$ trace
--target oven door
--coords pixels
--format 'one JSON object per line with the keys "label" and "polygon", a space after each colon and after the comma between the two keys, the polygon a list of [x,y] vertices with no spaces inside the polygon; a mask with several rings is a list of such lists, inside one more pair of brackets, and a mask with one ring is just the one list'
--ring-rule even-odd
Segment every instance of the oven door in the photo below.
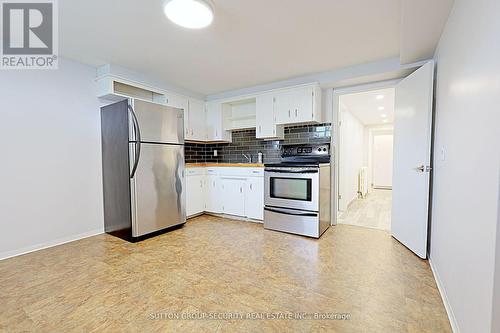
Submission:
{"label": "oven door", "polygon": [[313,167],[308,168],[278,167],[265,169],[265,205],[270,206],[297,209],[317,212],[319,208],[319,168]]}

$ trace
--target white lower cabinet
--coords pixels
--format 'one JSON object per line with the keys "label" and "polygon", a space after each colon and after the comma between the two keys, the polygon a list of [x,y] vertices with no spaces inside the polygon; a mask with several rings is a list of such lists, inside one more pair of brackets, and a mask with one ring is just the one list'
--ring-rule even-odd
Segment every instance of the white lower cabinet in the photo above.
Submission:
{"label": "white lower cabinet", "polygon": [[221,181],[218,176],[212,175],[207,175],[205,183],[205,211],[212,213],[223,213],[223,202],[221,194],[222,188]]}
{"label": "white lower cabinet", "polygon": [[246,182],[245,205],[246,217],[253,219],[259,220],[263,220],[264,194],[264,177],[249,177]]}
{"label": "white lower cabinet", "polygon": [[186,202],[187,216],[191,216],[204,212],[223,214],[245,217],[256,220],[263,220],[264,194],[264,180],[262,168],[222,167],[210,167],[205,170],[204,168],[188,168],[186,174]]}
{"label": "white lower cabinet", "polygon": [[225,214],[240,216],[245,216],[245,189],[246,179],[230,178],[221,177],[222,185],[223,211],[224,215]]}
{"label": "white lower cabinet", "polygon": [[205,211],[205,199],[204,188],[205,178],[203,170],[196,170],[202,168],[195,168],[187,170],[187,177],[185,178],[186,190],[186,215],[189,216],[199,214]]}

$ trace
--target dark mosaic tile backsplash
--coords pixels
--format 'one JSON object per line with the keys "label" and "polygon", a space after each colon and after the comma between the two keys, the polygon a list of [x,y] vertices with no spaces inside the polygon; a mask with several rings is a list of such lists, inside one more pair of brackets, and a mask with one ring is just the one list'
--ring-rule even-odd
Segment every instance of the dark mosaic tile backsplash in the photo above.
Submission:
{"label": "dark mosaic tile backsplash", "polygon": [[[331,123],[323,123],[325,124],[304,125],[290,126],[285,128],[285,140],[279,140],[267,141],[260,139],[256,139],[255,129],[236,131],[232,133],[233,143],[202,144],[194,143],[186,143],[185,148],[185,159],[187,163],[211,162],[226,163],[240,163],[249,161],[241,154],[251,154],[253,162],[257,162],[257,156],[258,152],[263,152],[263,159],[265,163],[272,163],[279,162],[280,158],[279,154],[281,145],[307,143],[321,143],[330,142],[331,134]],[[218,156],[213,155],[213,150],[217,150]]]}

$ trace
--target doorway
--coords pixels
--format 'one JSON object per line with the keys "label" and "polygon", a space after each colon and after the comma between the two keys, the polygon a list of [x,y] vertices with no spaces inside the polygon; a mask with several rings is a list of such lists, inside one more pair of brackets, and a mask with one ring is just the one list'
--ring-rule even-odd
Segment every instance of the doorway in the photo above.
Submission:
{"label": "doorway", "polygon": [[[334,159],[335,180],[337,184],[333,201],[336,223],[354,223],[356,216],[350,221],[345,221],[348,215],[344,216],[354,199],[346,195],[345,186],[354,180],[346,176],[353,172],[344,166],[350,155],[359,153],[359,146],[347,151],[345,142],[350,132],[342,121],[349,118],[345,110],[352,111],[345,99],[351,96],[391,88],[394,93],[392,131],[393,129],[393,164],[391,188],[390,233],[393,237],[421,258],[427,258],[428,250],[428,237],[431,189],[430,185],[432,166],[431,154],[432,148],[434,63],[431,59],[403,79],[368,84],[345,88],[333,89],[333,127],[332,146],[335,152]],[[384,191],[373,187],[373,174],[368,171],[368,177],[359,176],[361,189],[358,193],[361,197],[366,192]],[[385,125],[391,125],[387,114],[379,115]],[[386,111],[386,106],[379,105],[377,111]],[[380,103],[385,97],[374,96]],[[364,216],[371,216],[369,212],[363,209]],[[373,152],[367,163],[372,163]],[[371,116],[378,114],[371,109]],[[366,177],[369,185],[365,189]],[[368,166],[368,170],[374,170]],[[357,197],[355,203],[359,202]]]}
{"label": "doorway", "polygon": [[394,87],[390,87],[382,89],[374,89],[352,93],[347,93],[339,96],[339,137],[338,168],[339,172],[338,181],[338,223],[382,230],[387,232],[391,230],[393,139],[394,97]]}

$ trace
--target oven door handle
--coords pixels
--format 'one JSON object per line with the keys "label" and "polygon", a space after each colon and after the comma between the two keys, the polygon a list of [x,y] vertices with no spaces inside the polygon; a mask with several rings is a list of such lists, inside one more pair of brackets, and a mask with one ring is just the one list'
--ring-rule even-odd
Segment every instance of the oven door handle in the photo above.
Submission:
{"label": "oven door handle", "polygon": [[278,173],[282,173],[301,174],[308,174],[317,173],[320,171],[316,170],[299,170],[301,171],[295,170],[289,170],[271,169],[265,169],[266,172]]}
{"label": "oven door handle", "polygon": [[292,210],[285,209],[273,208],[266,207],[263,209],[272,212],[283,214],[297,216],[302,216],[317,217],[318,215],[317,213],[309,212],[311,213],[306,213],[296,212]]}

